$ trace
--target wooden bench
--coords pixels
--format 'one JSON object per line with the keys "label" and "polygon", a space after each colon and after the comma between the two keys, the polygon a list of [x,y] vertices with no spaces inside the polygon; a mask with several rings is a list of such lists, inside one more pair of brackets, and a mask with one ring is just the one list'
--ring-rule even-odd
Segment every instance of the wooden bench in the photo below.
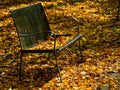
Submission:
{"label": "wooden bench", "polygon": [[[58,69],[60,77],[60,81],[62,82],[62,79],[60,73],[60,69],[58,65],[57,58],[57,53],[58,53],[75,42],[78,41],[79,45],[78,45],[80,52],[81,58],[82,56],[82,52],[80,48],[80,39],[82,36],[83,35],[79,33],[79,22],[76,18],[72,18],[70,19],[57,22],[51,24],[59,23],[63,22],[72,21],[76,24],[77,28],[75,32],[77,32],[77,33],[72,40],[65,44],[59,47],[56,47],[57,40],[55,40],[59,37],[64,36],[70,36],[71,38],[71,34],[67,33],[61,34],[57,34],[53,33],[51,29],[50,28],[49,23],[45,14],[44,9],[41,3],[37,3],[39,4],[35,4],[21,8],[13,10],[10,10],[16,27],[17,31],[21,46],[21,50],[20,67],[19,78],[21,81],[21,76],[22,62],[22,58],[24,53],[53,53],[55,57],[56,62]],[[42,48],[38,49],[34,49],[34,45],[35,47],[39,40],[40,41],[44,43],[47,39],[49,36],[53,37],[53,49],[44,49]]]}

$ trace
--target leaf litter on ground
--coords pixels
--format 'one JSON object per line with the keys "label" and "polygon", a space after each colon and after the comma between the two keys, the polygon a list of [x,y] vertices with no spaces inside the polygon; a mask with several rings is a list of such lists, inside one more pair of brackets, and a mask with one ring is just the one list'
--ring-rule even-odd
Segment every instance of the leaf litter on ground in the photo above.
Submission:
{"label": "leaf litter on ground", "polygon": [[[59,57],[63,57],[58,60],[62,70],[61,71],[62,76],[63,80],[63,84],[59,82],[59,76],[56,69],[55,64],[56,64],[54,60],[46,61],[45,58],[46,54],[35,55],[31,54],[29,55],[25,55],[24,60],[25,58],[25,63],[29,64],[23,67],[25,67],[24,69],[25,75],[23,79],[23,82],[19,83],[18,76],[19,51],[20,49],[16,31],[11,17],[9,12],[9,8],[13,9],[26,6],[29,4],[35,3],[39,2],[37,0],[34,2],[32,2],[21,4],[20,3],[15,5],[10,4],[6,6],[2,5],[2,7],[0,7],[0,32],[1,30],[0,37],[0,89],[19,90],[19,89],[24,90],[28,89],[33,90],[57,90],[61,89],[66,90],[96,90],[103,89],[101,90],[107,89],[118,90],[120,85],[119,86],[120,76],[120,52],[119,35],[116,35],[120,32],[118,30],[117,32],[113,29],[109,28],[109,24],[115,25],[111,22],[111,18],[116,14],[115,10],[116,2],[109,4],[109,2],[107,2],[101,1],[97,2],[94,0],[87,0],[83,2],[79,2],[76,4],[72,5],[62,0],[58,0],[55,2],[43,2],[41,3],[45,6],[53,5],[53,6],[46,10],[47,15],[48,19],[54,21],[67,18],[73,16],[77,17],[79,19],[82,26],[80,26],[80,30],[84,37],[82,38],[81,43],[82,45],[86,45],[82,48],[86,48],[83,52],[83,54],[85,62],[83,63],[78,63],[79,59],[76,54],[70,53],[63,53],[67,51],[62,52]],[[113,39],[118,40],[114,46],[113,41]],[[69,28],[70,28],[69,23],[64,27]],[[58,2],[63,3],[65,3],[59,6]],[[59,25],[59,27],[63,27],[65,26],[63,25]],[[63,41],[64,38],[60,38],[61,41]],[[117,25],[119,25],[119,22],[116,22]],[[110,6],[113,4],[114,8]],[[72,58],[68,57],[70,56],[74,58]],[[105,5],[106,7],[103,6]],[[57,27],[52,27],[55,28]],[[68,50],[71,51],[73,50]]]}

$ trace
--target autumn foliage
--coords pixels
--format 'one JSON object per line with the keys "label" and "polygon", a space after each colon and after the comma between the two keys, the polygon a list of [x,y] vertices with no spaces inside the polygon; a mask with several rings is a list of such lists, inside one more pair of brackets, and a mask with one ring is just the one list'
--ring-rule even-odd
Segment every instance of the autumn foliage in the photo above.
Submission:
{"label": "autumn foliage", "polygon": [[[4,2],[0,1],[0,89],[3,90],[29,90],[27,89],[34,90],[119,90],[120,88],[120,21],[115,21],[117,12],[118,2],[117,0],[33,0],[24,0],[22,1],[16,0],[16,4],[13,0],[5,0]],[[63,83],[60,83],[59,80],[60,79],[57,71],[56,64],[54,58],[51,58],[51,60],[46,60],[48,54],[28,54],[24,56],[23,77],[22,76],[23,81],[20,82],[18,79],[18,69],[20,54],[19,49],[20,51],[20,45],[17,34],[14,24],[13,20],[9,11],[10,9],[14,9],[26,6],[32,4],[37,3],[42,1],[48,20],[52,22],[67,19],[73,16],[79,20],[80,24],[80,31],[83,35],[83,36],[80,42],[82,47],[83,55],[83,61],[80,60],[78,49],[76,45],[63,51],[58,57],[59,64],[61,68],[61,72],[63,80]],[[71,23],[61,24],[54,26],[50,26],[52,30],[58,28],[62,29],[64,26],[65,30],[70,29]],[[61,43],[64,43],[65,37],[61,37],[57,40]],[[46,43],[42,45],[48,45],[49,48],[51,46]],[[73,53],[78,51],[78,54]],[[74,31],[70,32],[74,34]],[[59,42],[57,45],[60,46]],[[43,43],[37,41],[41,44]],[[51,40],[51,38],[48,39]],[[49,41],[48,42],[50,45]]]}

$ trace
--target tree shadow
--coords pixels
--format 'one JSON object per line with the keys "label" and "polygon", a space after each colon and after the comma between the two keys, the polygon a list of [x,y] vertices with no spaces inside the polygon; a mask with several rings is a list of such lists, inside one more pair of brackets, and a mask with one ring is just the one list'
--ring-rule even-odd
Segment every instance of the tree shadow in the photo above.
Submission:
{"label": "tree shadow", "polygon": [[[19,77],[19,66],[18,68],[19,64],[17,60],[17,63],[16,61],[12,63],[10,63],[12,64],[8,66],[4,66],[0,67],[1,68],[0,71],[0,80],[1,86],[0,84],[0,89],[9,89],[9,88],[13,89],[17,89],[19,88],[21,90],[26,90],[31,89],[37,87],[41,87],[48,82],[53,78],[57,77],[55,76],[59,77],[58,72],[57,66],[51,66],[53,67],[49,66],[47,68],[47,66],[43,68],[42,69],[40,65],[38,68],[35,68],[25,71],[23,69],[22,74],[22,78],[21,76],[22,80],[20,82]],[[14,65],[15,64],[17,65]]]}

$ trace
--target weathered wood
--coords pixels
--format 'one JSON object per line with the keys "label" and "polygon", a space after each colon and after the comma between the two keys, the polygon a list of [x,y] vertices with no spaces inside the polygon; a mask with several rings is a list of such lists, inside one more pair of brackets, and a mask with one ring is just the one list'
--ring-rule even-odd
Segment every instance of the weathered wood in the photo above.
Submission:
{"label": "weathered wood", "polygon": [[[22,49],[26,49],[33,46],[37,43],[38,40],[40,40],[44,41],[46,36],[51,33],[50,32],[50,30],[49,25],[47,19],[45,15],[45,13],[41,4],[34,4],[36,5],[32,5],[28,7],[20,8],[15,10],[11,10],[12,15],[14,19],[16,27],[18,32],[18,36],[20,37],[20,41],[21,43]],[[32,36],[32,33],[36,33],[35,35],[33,34]],[[48,31],[49,33],[47,33]]]}

